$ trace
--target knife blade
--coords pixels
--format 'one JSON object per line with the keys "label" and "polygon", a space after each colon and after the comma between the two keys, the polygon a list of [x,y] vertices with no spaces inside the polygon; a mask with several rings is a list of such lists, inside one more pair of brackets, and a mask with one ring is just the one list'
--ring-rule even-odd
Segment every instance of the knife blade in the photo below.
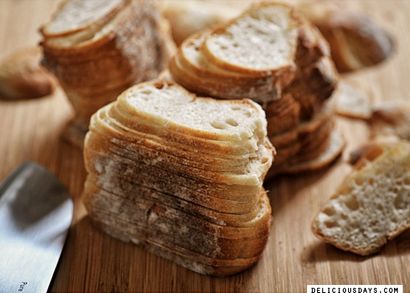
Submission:
{"label": "knife blade", "polygon": [[63,248],[67,233],[72,221],[73,213],[73,203],[67,190],[56,177],[44,168],[32,162],[27,162],[14,171],[0,186],[0,292],[18,292],[31,293],[46,292],[48,288]]}

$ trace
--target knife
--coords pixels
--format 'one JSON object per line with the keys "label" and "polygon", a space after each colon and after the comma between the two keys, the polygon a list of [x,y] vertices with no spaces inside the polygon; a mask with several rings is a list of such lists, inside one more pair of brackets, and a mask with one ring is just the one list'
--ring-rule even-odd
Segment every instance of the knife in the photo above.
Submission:
{"label": "knife", "polygon": [[73,203],[68,192],[55,176],[44,168],[32,162],[27,162],[14,171],[0,186],[0,293],[7,293],[12,292],[37,293],[46,292],[50,283],[63,248],[67,233],[73,217]]}

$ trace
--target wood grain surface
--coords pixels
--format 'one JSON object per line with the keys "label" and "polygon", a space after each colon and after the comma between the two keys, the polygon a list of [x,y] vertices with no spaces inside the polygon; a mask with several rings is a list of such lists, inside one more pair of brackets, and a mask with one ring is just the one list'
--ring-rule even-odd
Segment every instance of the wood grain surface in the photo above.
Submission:
{"label": "wood grain surface", "polygon": [[[410,287],[410,231],[406,232],[386,246],[381,253],[370,257],[361,257],[340,251],[317,240],[310,231],[310,220],[350,169],[344,160],[349,151],[367,139],[367,129],[364,123],[345,120],[338,121],[350,143],[343,158],[327,170],[312,174],[288,177],[280,177],[267,184],[272,205],[274,218],[269,242],[259,263],[248,271],[228,278],[211,278],[194,273],[130,244],[126,244],[105,235],[93,227],[80,203],[80,196],[85,176],[81,151],[60,140],[61,131],[72,115],[70,107],[62,93],[58,92],[53,96],[36,100],[17,102],[0,102],[0,180],[25,160],[34,160],[47,167],[59,177],[69,189],[75,201],[75,220],[69,234],[68,240],[51,287],[51,292],[172,292],[210,291],[223,292],[227,291],[262,292],[304,292],[307,284],[405,284],[405,292],[409,292]],[[397,42],[398,50],[393,58],[381,66],[364,71],[349,77],[360,81],[379,98],[394,99],[407,99],[410,91],[410,0],[368,0],[364,1],[343,1],[347,4],[364,10],[393,33]],[[37,43],[39,39],[37,28],[47,20],[58,2],[53,0],[0,0],[0,58],[17,49]]]}

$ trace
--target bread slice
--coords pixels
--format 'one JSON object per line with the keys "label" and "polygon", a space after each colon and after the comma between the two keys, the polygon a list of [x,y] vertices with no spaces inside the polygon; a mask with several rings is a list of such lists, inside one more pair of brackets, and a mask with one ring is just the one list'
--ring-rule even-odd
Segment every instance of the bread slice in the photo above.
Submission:
{"label": "bread slice", "polygon": [[[240,144],[244,147],[248,145],[256,149],[258,141],[262,141],[266,134],[266,121],[262,107],[249,100],[242,100],[220,101],[208,98],[198,97],[172,82],[158,81],[136,85],[125,92],[118,98],[116,108],[124,115],[115,117],[123,124],[132,129],[145,121],[157,130],[156,134],[177,132],[182,135],[216,141],[223,141]],[[131,119],[135,116],[140,117],[137,121]],[[211,113],[210,115],[204,113]]]}
{"label": "bread slice", "polygon": [[[111,138],[110,142],[114,145],[127,149],[132,149],[136,146],[141,152],[145,149],[149,149],[155,152],[160,151],[178,158],[193,159],[190,161],[196,161],[206,166],[210,164],[229,166],[242,166],[246,165],[249,159],[256,157],[256,153],[254,149],[250,151],[237,144],[220,141],[215,141],[198,138],[192,136],[176,135],[173,133],[162,132],[163,137],[144,132],[145,128],[139,131],[125,127],[125,126],[117,121],[110,113],[112,105],[108,105],[97,112],[91,120],[90,129],[103,136],[107,136]],[[200,159],[197,155],[201,153]],[[148,127],[148,131],[153,129]]]}
{"label": "bread slice", "polygon": [[203,46],[203,52],[215,63],[221,67],[234,71],[258,75],[258,76],[269,75],[279,71],[293,71],[295,66],[294,59],[298,35],[298,27],[301,23],[301,21],[291,7],[275,3],[263,3],[254,6],[222,28],[216,30],[208,36]]}
{"label": "bread slice", "polygon": [[183,43],[180,49],[170,63],[170,69],[175,80],[194,92],[201,93],[224,99],[231,99],[247,97],[252,99],[261,103],[277,99],[280,91],[279,85],[283,87],[291,81],[294,73],[290,72],[273,77],[271,76],[254,76],[234,71],[230,71],[218,66],[206,58],[206,55],[201,52],[201,48],[205,39],[209,32],[202,32],[204,33],[192,36]]}
{"label": "bread slice", "polygon": [[372,162],[350,174],[340,186],[336,192],[315,218],[312,225],[312,229],[315,235],[327,242],[332,244],[339,248],[362,255],[368,255],[376,252],[390,239],[395,237],[410,226],[410,145],[404,141],[388,148]]}
{"label": "bread slice", "polygon": [[51,21],[42,28],[42,33],[48,37],[57,37],[66,35],[75,32],[81,31],[101,23],[109,21],[112,17],[116,15],[123,5],[130,1],[128,0],[91,0],[86,1],[80,0],[72,0],[70,1],[66,0],[59,4],[59,7],[54,14]]}

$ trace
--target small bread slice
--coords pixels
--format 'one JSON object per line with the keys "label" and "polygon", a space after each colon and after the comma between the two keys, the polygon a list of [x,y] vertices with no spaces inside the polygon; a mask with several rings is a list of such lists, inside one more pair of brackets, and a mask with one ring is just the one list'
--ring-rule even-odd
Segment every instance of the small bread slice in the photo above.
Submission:
{"label": "small bread slice", "polygon": [[277,99],[280,88],[286,86],[293,78],[293,72],[273,77],[269,75],[265,76],[256,76],[228,70],[218,66],[206,57],[201,50],[204,41],[210,32],[202,32],[204,33],[192,36],[183,43],[180,49],[173,59],[170,64],[170,68],[175,80],[194,92],[201,93],[224,99],[241,98],[246,97],[262,103]]}
{"label": "small bread slice", "polygon": [[410,226],[410,144],[406,142],[400,142],[384,149],[384,152],[362,168],[351,173],[340,186],[336,192],[313,220],[312,227],[314,234],[323,240],[341,249],[353,252],[362,255],[368,255],[376,252],[389,240],[395,237]]}
{"label": "small bread slice", "polygon": [[57,10],[52,17],[51,21],[41,28],[41,32],[48,37],[59,37],[78,32],[103,24],[109,21],[112,17],[116,15],[119,11],[129,0],[90,0],[86,1],[80,0],[70,0],[72,1],[64,0],[59,6]]}
{"label": "small bread slice", "polygon": [[259,76],[270,75],[279,72],[293,71],[295,67],[294,61],[298,36],[298,28],[300,27],[302,20],[290,6],[274,3],[263,3],[255,5],[233,20],[227,25],[213,31],[206,39],[202,48],[205,55],[214,63],[223,68],[230,70]]}
{"label": "small bread slice", "polygon": [[264,112],[260,106],[248,99],[223,101],[199,97],[187,91],[182,87],[171,82],[161,81],[155,81],[137,85],[129,89],[119,96],[115,105],[116,111],[122,113],[122,117],[116,115],[117,120],[130,129],[138,128],[141,123],[151,127],[154,134],[159,136],[174,133],[180,136],[190,136],[201,139],[239,144],[245,147],[249,146],[256,150],[258,141],[262,141],[266,134],[266,121]]}

